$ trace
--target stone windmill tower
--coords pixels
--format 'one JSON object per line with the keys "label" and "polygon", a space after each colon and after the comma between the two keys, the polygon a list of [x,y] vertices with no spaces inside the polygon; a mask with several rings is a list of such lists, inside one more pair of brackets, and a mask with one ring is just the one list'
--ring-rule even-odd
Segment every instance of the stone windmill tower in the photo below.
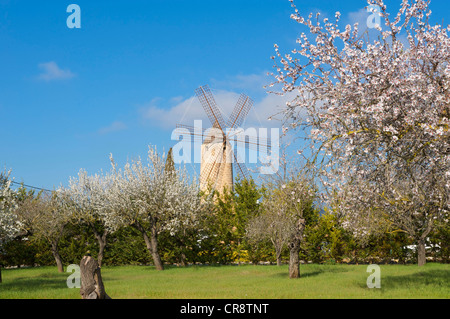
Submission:
{"label": "stone windmill tower", "polygon": [[[234,135],[237,134],[233,130],[240,127],[254,102],[246,94],[241,94],[239,99],[226,123],[223,117],[208,86],[204,85],[195,90],[196,95],[204,109],[211,123],[212,127],[208,129],[198,132],[194,127],[181,124],[177,124],[177,129],[188,130],[191,136],[195,138],[201,138],[202,143],[201,148],[200,185],[200,190],[206,190],[210,187],[221,192],[226,188],[233,189],[233,165],[241,177],[248,178],[248,171],[244,163],[234,151],[230,142],[232,139],[239,142]],[[258,146],[258,144],[249,140],[242,140],[245,146],[254,145]]]}

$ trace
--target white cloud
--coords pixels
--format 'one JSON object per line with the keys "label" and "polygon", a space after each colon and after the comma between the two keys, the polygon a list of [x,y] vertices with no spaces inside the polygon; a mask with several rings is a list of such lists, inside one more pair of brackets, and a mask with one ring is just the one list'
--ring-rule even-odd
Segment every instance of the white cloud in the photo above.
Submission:
{"label": "white cloud", "polygon": [[[186,124],[191,124],[196,119],[207,119],[200,104],[195,97],[191,97],[191,98],[179,100],[174,106],[165,108],[161,106],[163,104],[164,100],[160,98],[153,98],[148,104],[141,107],[139,111],[143,119],[147,122],[159,127],[166,129],[171,129],[175,128],[176,124],[182,121]],[[170,98],[171,102],[167,103],[173,105],[174,98]],[[176,101],[179,98],[175,98]]]}
{"label": "white cloud", "polygon": [[230,90],[243,92],[249,95],[254,94],[260,95],[265,92],[264,86],[270,84],[274,79],[267,76],[267,71],[265,71],[257,74],[241,74],[227,77],[223,80],[211,79],[211,85],[214,87],[220,87],[226,90]]}
{"label": "white cloud", "polygon": [[284,110],[286,106],[286,102],[292,101],[298,94],[295,92],[290,92],[282,96],[271,93],[266,94],[261,100],[255,101],[253,110],[250,111],[248,118],[248,123],[251,125],[265,127],[281,127],[282,122],[275,120],[277,119],[282,120],[283,118],[277,115],[280,111]]}
{"label": "white cloud", "polygon": [[[245,120],[243,125],[245,128],[250,127],[280,127],[282,122],[276,121],[270,121],[269,118],[277,113],[285,106],[287,101],[292,101],[296,95],[295,93],[290,93],[285,96],[281,96],[267,93],[264,87],[274,80],[267,75],[267,72],[253,74],[242,74],[227,77],[222,80],[210,79],[211,84],[210,88],[218,106],[226,122],[231,114],[238,100],[241,93],[247,94],[254,102],[253,106]],[[143,119],[147,122],[164,129],[174,129],[177,123],[189,125],[193,125],[195,120],[202,120],[204,128],[212,126],[203,108],[196,96],[194,95],[188,98],[183,98],[179,96],[172,97],[166,101],[160,98],[155,98],[145,105],[141,107],[140,112]]]}
{"label": "white cloud", "polygon": [[99,129],[98,132],[98,133],[102,135],[114,132],[123,130],[127,128],[127,127],[123,122],[119,121],[114,121],[114,122],[110,124],[111,125]]}
{"label": "white cloud", "polygon": [[[141,108],[140,112],[142,116],[147,122],[165,129],[174,129],[178,123],[192,126],[195,120],[202,120],[204,128],[210,127],[211,124],[201,104],[195,95],[181,101],[172,107],[164,108],[160,105],[161,99],[154,99],[147,105]],[[284,107],[286,102],[291,100],[295,97],[294,93],[283,96],[265,93],[264,95],[256,100],[251,96],[254,101],[253,106],[246,118],[243,127],[278,127],[282,125],[277,121],[270,121],[269,118],[280,111],[280,107]],[[225,122],[231,114],[239,98],[239,94],[232,91],[224,90],[212,90],[214,98],[224,118]]]}
{"label": "white cloud", "polygon": [[373,14],[369,12],[368,12],[366,8],[362,8],[357,11],[351,12],[348,13],[347,17],[348,23],[352,25],[353,27],[353,24],[358,23],[358,27],[360,31],[365,31],[365,30],[368,26],[367,27],[367,22],[368,18]]}
{"label": "white cloud", "polygon": [[49,61],[51,62],[42,63],[38,64],[38,67],[44,71],[42,73],[38,75],[38,79],[46,81],[59,80],[72,78],[76,75],[67,69],[62,69],[53,61]]}

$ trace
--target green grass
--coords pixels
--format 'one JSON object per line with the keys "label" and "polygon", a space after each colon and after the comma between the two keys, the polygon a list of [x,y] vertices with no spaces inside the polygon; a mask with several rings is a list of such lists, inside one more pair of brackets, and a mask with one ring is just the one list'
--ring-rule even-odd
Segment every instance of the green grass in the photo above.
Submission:
{"label": "green grass", "polygon": [[[146,298],[182,299],[247,298],[263,299],[330,298],[450,298],[450,265],[429,263],[423,267],[412,265],[381,265],[381,289],[367,289],[366,281],[368,276],[367,265],[325,265],[309,264],[301,265],[301,279],[288,279],[288,266],[251,265],[231,266],[192,266],[184,268],[170,267],[163,271],[158,271],[149,266],[102,267],[102,275],[106,291],[113,299]],[[16,299],[29,298],[69,298],[80,299],[79,289],[67,289],[66,282],[69,273],[58,273],[55,267],[38,267],[40,268],[2,269],[3,283],[0,284],[0,299],[12,298]]]}

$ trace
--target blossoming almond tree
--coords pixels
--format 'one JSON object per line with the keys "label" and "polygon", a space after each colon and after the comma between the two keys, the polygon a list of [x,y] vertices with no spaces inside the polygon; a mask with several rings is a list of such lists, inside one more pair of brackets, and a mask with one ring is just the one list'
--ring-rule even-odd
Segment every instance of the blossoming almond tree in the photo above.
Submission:
{"label": "blossoming almond tree", "polygon": [[432,25],[428,22],[430,17],[429,0],[403,0],[397,13],[393,18],[388,12],[383,0],[369,0],[368,5],[379,8],[378,13],[384,21],[384,28],[377,26],[379,37],[370,41],[367,32],[360,35],[358,24],[348,25],[342,31],[339,26],[340,12],[336,13],[334,22],[320,18],[320,14],[304,18],[292,2],[294,10],[291,18],[308,28],[313,40],[303,33],[297,41],[299,48],[283,56],[275,44],[275,50],[277,59],[274,85],[283,85],[280,94],[296,91],[298,97],[285,105],[284,114],[291,127],[305,127],[309,130],[312,143],[323,163],[324,185],[328,190],[341,191],[345,188],[348,208],[343,211],[353,214],[352,220],[365,219],[369,211],[388,220],[391,226],[397,230],[406,232],[417,240],[420,266],[425,263],[425,239],[437,221],[447,220],[449,211],[450,175],[450,43],[448,35],[450,26]]}
{"label": "blossoming almond tree", "polygon": [[108,226],[114,229],[124,225],[130,225],[140,231],[145,241],[147,248],[152,256],[156,270],[164,270],[158,249],[158,236],[162,231],[166,231],[175,236],[182,227],[194,227],[198,221],[195,215],[201,206],[199,194],[198,183],[189,181],[188,174],[183,170],[165,170],[165,156],[159,156],[155,148],[149,146],[147,164],[139,160],[126,163],[123,169],[118,168],[111,155],[112,170],[111,175],[111,186],[108,192],[108,201],[110,206],[108,216],[105,220]]}
{"label": "blossoming almond tree", "polygon": [[108,217],[108,210],[107,193],[109,190],[109,175],[88,175],[86,171],[81,169],[78,174],[78,178],[71,178],[69,181],[69,187],[65,190],[70,202],[68,204],[72,210],[72,218],[76,220],[80,223],[86,223],[94,234],[99,244],[99,249],[97,258],[98,264],[101,268],[105,248],[107,243],[107,236],[112,230],[106,226],[105,217]]}
{"label": "blossoming almond tree", "polygon": [[[17,217],[15,213],[17,206],[15,195],[15,192],[10,188],[11,182],[9,178],[10,172],[6,173],[0,173],[0,252],[4,244],[15,237],[20,232],[21,224]],[[0,283],[2,282],[1,277],[1,267],[0,270]]]}

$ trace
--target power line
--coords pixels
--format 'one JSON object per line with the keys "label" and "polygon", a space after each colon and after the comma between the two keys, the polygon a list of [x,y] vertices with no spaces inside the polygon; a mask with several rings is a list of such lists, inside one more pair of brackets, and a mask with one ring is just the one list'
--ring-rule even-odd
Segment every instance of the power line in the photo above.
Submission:
{"label": "power line", "polygon": [[14,181],[10,181],[13,183],[17,185],[25,186],[26,187],[35,189],[49,192],[52,192],[52,190],[50,190],[43,188],[33,186],[29,185],[28,185]]}

